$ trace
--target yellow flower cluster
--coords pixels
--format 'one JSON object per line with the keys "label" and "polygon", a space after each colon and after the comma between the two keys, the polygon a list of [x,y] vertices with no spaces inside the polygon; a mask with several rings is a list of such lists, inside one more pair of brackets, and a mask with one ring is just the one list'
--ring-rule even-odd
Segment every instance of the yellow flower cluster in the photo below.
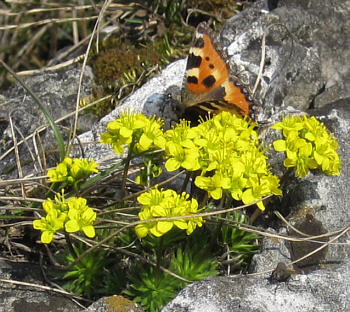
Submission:
{"label": "yellow flower cluster", "polygon": [[119,119],[108,123],[107,128],[108,132],[102,133],[100,139],[101,143],[111,145],[115,153],[120,155],[124,153],[124,147],[127,146],[129,147],[132,142],[135,146],[135,152],[143,152],[151,149],[164,148],[165,140],[162,129],[163,123],[160,119],[150,119],[140,113],[136,114],[128,113],[123,113]]}
{"label": "yellow flower cluster", "polygon": [[58,164],[56,168],[48,170],[47,174],[51,182],[61,182],[70,185],[75,184],[82,180],[86,179],[91,173],[98,173],[97,164],[94,160],[89,160],[85,158],[82,159],[66,157],[62,162]]}
{"label": "yellow flower cluster", "polygon": [[[196,127],[190,128],[189,122],[183,121],[176,127],[165,132],[166,143],[165,150],[167,159],[165,166],[168,171],[174,171],[181,167],[190,171],[200,170],[201,174],[195,178],[195,186],[207,191],[212,198],[219,199],[226,193],[236,200],[241,201],[245,204],[254,202],[270,194],[281,195],[278,178],[270,173],[265,156],[259,145],[258,136],[254,129],[255,125],[228,112],[223,112],[201,123]],[[258,206],[261,210],[265,209],[263,203],[259,201]]]}
{"label": "yellow flower cluster", "polygon": [[[158,218],[182,216],[195,214],[199,212],[197,200],[193,199],[189,200],[189,195],[185,193],[179,195],[174,191],[169,189],[167,190],[159,190],[156,188],[150,190],[147,192],[140,195],[137,199],[142,206],[138,216],[140,220],[156,219]],[[157,221],[157,220],[136,225],[135,230],[138,237],[141,238],[145,237],[150,233],[157,237],[160,237],[169,231],[175,226],[180,229],[185,230],[189,236],[197,226],[201,227],[203,222],[202,217],[195,217],[193,218],[189,218]]]}
{"label": "yellow flower cluster", "polygon": [[54,202],[50,199],[46,200],[42,205],[46,213],[46,216],[33,221],[33,228],[42,231],[41,238],[41,242],[48,244],[52,241],[54,234],[58,231],[63,229],[68,233],[80,231],[83,231],[86,236],[91,238],[95,236],[95,230],[92,224],[96,218],[96,213],[91,208],[87,206],[87,202],[85,198],[72,197],[65,201],[63,190],[61,194],[57,194]]}
{"label": "yellow flower cluster", "polygon": [[296,167],[296,174],[300,177],[307,175],[310,169],[320,169],[327,175],[340,175],[341,162],[338,154],[336,150],[339,148],[337,141],[328,132],[326,127],[314,117],[302,116],[291,116],[272,126],[273,129],[282,130],[285,140],[277,140],[273,142],[275,150],[281,152],[285,152],[286,156],[284,163],[284,167]]}

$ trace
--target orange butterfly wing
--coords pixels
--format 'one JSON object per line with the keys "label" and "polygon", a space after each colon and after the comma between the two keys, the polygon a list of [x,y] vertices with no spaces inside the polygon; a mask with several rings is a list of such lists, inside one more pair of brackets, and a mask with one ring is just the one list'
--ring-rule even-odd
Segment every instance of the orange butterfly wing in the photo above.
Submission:
{"label": "orange butterfly wing", "polygon": [[227,110],[236,113],[238,112],[244,115],[249,115],[251,111],[252,102],[249,90],[241,83],[237,77],[230,77],[230,68],[227,62],[227,57],[219,47],[215,40],[212,32],[206,23],[200,23],[197,28],[192,46],[190,50],[187,62],[185,78],[181,96],[182,105],[186,108],[194,106],[198,106],[205,110],[217,112],[223,110]]}

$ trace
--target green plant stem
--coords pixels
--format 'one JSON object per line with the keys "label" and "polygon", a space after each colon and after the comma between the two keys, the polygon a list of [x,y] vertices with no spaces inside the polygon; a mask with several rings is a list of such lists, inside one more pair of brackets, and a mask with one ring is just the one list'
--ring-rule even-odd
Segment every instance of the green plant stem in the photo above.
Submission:
{"label": "green plant stem", "polygon": [[202,200],[200,204],[200,207],[203,207],[207,204],[208,200],[208,192],[205,192],[205,193]]}
{"label": "green plant stem", "polygon": [[227,194],[223,193],[222,198],[221,198],[218,206],[217,207],[218,211],[219,210],[223,209],[226,199],[226,195]]}
{"label": "green plant stem", "polygon": [[[251,225],[255,222],[255,220],[259,217],[262,212],[259,208],[256,208],[253,214],[250,216],[248,224]],[[280,179],[280,187],[282,187],[285,182],[290,175],[293,171],[293,168],[287,168],[287,169],[283,175]],[[269,197],[263,201],[265,206],[269,205],[268,204],[272,199],[272,197]]]}
{"label": "green plant stem", "polygon": [[288,168],[287,169],[283,175],[280,179],[280,187],[282,187],[285,182],[290,175],[294,172],[294,168],[290,168],[292,167]]}
{"label": "green plant stem", "polygon": [[[75,250],[74,249],[69,233],[65,232],[64,235],[65,233],[65,239],[69,250],[75,259],[79,258],[78,257],[78,256]],[[81,263],[83,264],[82,261]]]}
{"label": "green plant stem", "polygon": [[258,217],[260,216],[262,212],[261,211],[259,208],[256,208],[252,215],[250,216],[248,224],[251,225],[254,223],[257,218]]}
{"label": "green plant stem", "polygon": [[123,198],[125,196],[126,182],[129,168],[131,159],[133,155],[133,151],[135,143],[133,139],[129,147],[127,158],[126,158],[124,167],[122,180],[120,193],[120,197]]}
{"label": "green plant stem", "polygon": [[83,195],[88,192],[91,191],[91,188],[95,187],[101,180],[112,175],[114,171],[115,171],[121,167],[124,163],[124,160],[112,166],[113,167],[108,168],[101,172],[97,174],[93,177],[88,179],[87,181],[80,185],[80,195]]}
{"label": "green plant stem", "polygon": [[149,160],[147,162],[147,166],[146,164],[147,168],[146,175],[147,179],[146,184],[147,188],[150,188],[151,184],[151,172],[152,162],[153,161]]}
{"label": "green plant stem", "polygon": [[161,236],[159,242],[159,244],[156,250],[156,270],[160,271],[160,266],[162,258],[163,252],[163,236]]}
{"label": "green plant stem", "polygon": [[[218,222],[215,228],[213,233],[214,233],[211,237],[210,243],[209,244],[210,248],[213,248],[217,243],[217,237],[218,237],[222,227],[223,223],[222,221],[218,221]],[[225,201],[226,197],[225,193],[224,193],[216,210],[220,210],[223,208]],[[224,214],[224,215],[226,219],[227,214]]]}
{"label": "green plant stem", "polygon": [[186,190],[186,187],[192,174],[191,172],[187,171],[186,170],[186,175],[183,183],[181,187],[180,194]]}

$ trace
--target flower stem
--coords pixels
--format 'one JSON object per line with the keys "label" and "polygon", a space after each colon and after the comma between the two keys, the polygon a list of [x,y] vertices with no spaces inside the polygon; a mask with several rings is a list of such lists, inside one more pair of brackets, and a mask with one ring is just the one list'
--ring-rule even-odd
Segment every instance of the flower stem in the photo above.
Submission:
{"label": "flower stem", "polygon": [[65,232],[65,239],[68,246],[68,248],[71,254],[72,254],[75,260],[76,258],[77,260],[78,256],[73,246],[69,233]]}
{"label": "flower stem", "polygon": [[184,181],[181,187],[180,194],[186,190],[186,187],[192,174],[191,172],[187,171],[186,174]]}
{"label": "flower stem", "polygon": [[133,154],[133,151],[135,143],[133,139],[129,147],[127,158],[126,158],[124,167],[122,180],[120,193],[120,197],[123,198],[125,196],[126,182],[129,168],[131,159]]}
{"label": "flower stem", "polygon": [[147,188],[150,188],[151,184],[151,171],[152,161],[149,159],[147,162],[146,169],[147,167],[146,180],[146,184]]}

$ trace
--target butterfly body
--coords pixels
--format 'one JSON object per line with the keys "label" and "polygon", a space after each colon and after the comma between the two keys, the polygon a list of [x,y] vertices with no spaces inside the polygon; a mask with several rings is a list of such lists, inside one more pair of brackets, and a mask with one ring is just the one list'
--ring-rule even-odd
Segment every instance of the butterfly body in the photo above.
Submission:
{"label": "butterfly body", "polygon": [[242,83],[238,77],[232,75],[229,61],[227,56],[218,44],[212,31],[206,23],[200,23],[197,27],[192,46],[189,51],[184,82],[181,94],[181,103],[183,108],[198,107],[204,110],[216,113],[223,110],[247,116],[254,117],[254,106],[252,100],[252,96],[248,88]]}

